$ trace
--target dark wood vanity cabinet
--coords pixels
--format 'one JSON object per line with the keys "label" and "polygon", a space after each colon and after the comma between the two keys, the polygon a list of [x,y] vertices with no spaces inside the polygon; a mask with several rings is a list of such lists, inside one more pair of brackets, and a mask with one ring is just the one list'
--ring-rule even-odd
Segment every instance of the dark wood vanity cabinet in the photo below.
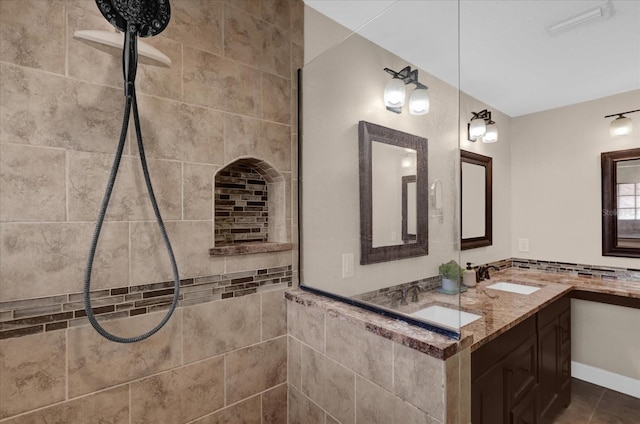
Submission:
{"label": "dark wood vanity cabinet", "polygon": [[472,424],[539,424],[550,423],[559,411],[568,405],[570,400],[570,299],[565,296],[472,353]]}

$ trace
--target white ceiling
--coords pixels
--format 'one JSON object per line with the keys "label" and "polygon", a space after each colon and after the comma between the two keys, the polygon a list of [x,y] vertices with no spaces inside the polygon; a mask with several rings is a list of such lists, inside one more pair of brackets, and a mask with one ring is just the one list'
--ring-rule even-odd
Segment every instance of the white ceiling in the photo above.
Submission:
{"label": "white ceiling", "polygon": [[396,1],[374,0],[305,0],[306,4],[400,57],[482,101],[511,116],[517,116],[594,99],[640,88],[640,0],[613,0],[614,15],[608,19],[590,22],[563,33],[548,35],[545,26],[603,1],[601,0],[460,0],[401,0]]}

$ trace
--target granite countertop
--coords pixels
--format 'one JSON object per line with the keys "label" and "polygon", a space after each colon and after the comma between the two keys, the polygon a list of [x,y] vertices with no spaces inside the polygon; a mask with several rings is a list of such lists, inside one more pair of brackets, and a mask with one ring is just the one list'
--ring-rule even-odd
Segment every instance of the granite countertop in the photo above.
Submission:
{"label": "granite countertop", "polygon": [[[575,290],[586,292],[601,293],[631,298],[640,299],[640,282],[615,280],[607,280],[549,272],[511,268],[491,274],[492,278],[483,282],[461,294],[459,309],[483,317],[461,328],[460,340],[456,340],[404,322],[302,290],[297,290],[285,293],[287,299],[307,306],[321,309],[326,313],[346,319],[353,324],[371,332],[440,359],[446,359],[459,351],[471,346],[472,351],[497,337],[563,296]],[[431,291],[420,295],[418,301],[399,308],[398,312],[409,314],[430,305],[439,305],[458,308],[458,297]],[[518,294],[485,288],[498,281],[505,281],[538,287],[541,289],[529,295]]]}

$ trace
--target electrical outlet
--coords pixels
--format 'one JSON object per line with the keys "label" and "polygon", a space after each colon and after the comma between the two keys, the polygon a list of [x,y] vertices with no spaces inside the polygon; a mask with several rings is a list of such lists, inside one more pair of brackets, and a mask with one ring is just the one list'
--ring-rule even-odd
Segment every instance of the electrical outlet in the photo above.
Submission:
{"label": "electrical outlet", "polygon": [[354,256],[352,253],[342,254],[342,278],[349,278],[354,276]]}
{"label": "electrical outlet", "polygon": [[521,252],[529,252],[529,239],[518,239],[518,251]]}

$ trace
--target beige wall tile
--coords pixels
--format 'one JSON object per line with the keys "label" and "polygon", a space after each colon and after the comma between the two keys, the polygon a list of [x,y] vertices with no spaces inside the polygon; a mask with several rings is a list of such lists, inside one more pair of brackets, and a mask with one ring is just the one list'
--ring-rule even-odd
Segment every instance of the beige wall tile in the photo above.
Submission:
{"label": "beige wall tile", "polygon": [[264,119],[286,124],[291,124],[291,83],[289,79],[284,78],[266,73],[262,73],[262,116]]}
{"label": "beige wall tile", "polygon": [[101,30],[115,32],[115,28],[102,17],[94,1],[92,9],[67,6],[67,38],[68,60],[68,73],[70,77],[103,85],[113,86],[122,91],[123,85],[122,62],[121,57],[93,47],[73,37],[74,32],[78,30]]}
{"label": "beige wall tile", "polygon": [[224,52],[225,56],[268,72],[290,78],[290,54],[289,31],[275,26],[253,16],[227,5],[224,12]]}
{"label": "beige wall tile", "polygon": [[210,165],[202,165],[198,164],[184,163],[183,168],[183,208],[185,220],[208,220],[212,219],[213,198],[213,181],[215,173],[218,171],[219,167]]}
{"label": "beige wall tile", "polygon": [[0,87],[0,137],[4,142],[57,147],[85,151],[104,152],[115,153],[120,132],[123,104],[121,90],[72,80],[26,68],[21,68],[2,63],[0,69],[2,80]]}
{"label": "beige wall tile", "polygon": [[65,152],[57,149],[37,148],[19,145],[12,145],[0,144],[0,221],[65,221],[66,214]]}
{"label": "beige wall tile", "polygon": [[287,30],[289,29],[290,23],[290,10],[292,1],[288,0],[261,0],[261,6],[262,18],[268,22]]}
{"label": "beige wall tile", "polygon": [[332,417],[328,414],[326,414],[326,419],[325,423],[328,424],[340,424],[336,419]]}
{"label": "beige wall tile", "polygon": [[276,290],[269,292],[265,292],[261,294],[262,310],[262,340],[266,340],[287,334],[287,322],[286,301],[284,297],[285,290]]}
{"label": "beige wall tile", "polygon": [[393,342],[389,340],[373,334],[363,329],[355,327],[351,324],[340,319],[326,316],[326,355],[370,380],[388,390],[393,390],[392,383],[392,372],[393,368],[392,351]]}
{"label": "beige wall tile", "polygon": [[257,395],[207,416],[195,421],[189,424],[236,424],[240,423],[245,424],[262,424],[261,419],[261,396]]}
{"label": "beige wall tile", "polygon": [[99,424],[129,424],[129,386],[121,386],[112,389],[62,403],[8,420],[2,424],[33,424],[38,423],[57,424],[94,423],[99,416]]}
{"label": "beige wall tile", "polygon": [[283,384],[261,394],[262,396],[262,413],[263,419],[262,424],[287,424],[287,384]]}
{"label": "beige wall tile", "polygon": [[138,66],[136,81],[137,93],[141,93],[178,100],[182,99],[182,73],[183,69],[182,60],[182,44],[162,36],[145,38],[143,41],[159,50],[171,59],[171,67],[169,68],[144,64],[142,58]]}
{"label": "beige wall tile", "polygon": [[460,355],[460,422],[465,424],[471,422],[471,349],[467,347]]}
{"label": "beige wall tile", "polygon": [[148,157],[170,159],[211,164],[222,164],[223,158],[223,115],[219,112],[170,100],[146,96],[138,96],[141,123],[145,144],[145,152]]}
{"label": "beige wall tile", "polygon": [[64,20],[63,3],[59,1],[20,0],[22,1],[0,1],[0,61],[8,62],[61,74],[65,73]]}
{"label": "beige wall tile", "polygon": [[[33,224],[0,224],[0,255],[2,259],[0,270],[0,301],[4,301],[46,296],[56,294],[81,291],[88,252],[94,227],[92,223],[35,223]],[[92,289],[122,286],[128,282],[129,255],[128,246],[128,223],[106,223],[103,227],[94,263],[92,277]]]}
{"label": "beige wall tile", "polygon": [[[182,337],[180,329],[182,324],[182,310],[177,310],[164,327],[151,337],[141,342],[129,344],[114,343],[102,337],[90,325],[68,329],[68,383],[69,397],[74,397],[146,376],[179,366],[181,362]],[[112,334],[124,337],[132,337],[144,333],[157,325],[165,314],[164,312],[142,315],[120,320],[104,322],[103,327]]]}
{"label": "beige wall tile", "polygon": [[445,392],[445,403],[446,407],[445,422],[449,424],[459,424],[460,422],[460,374],[460,354],[456,354],[445,361],[445,367],[446,375],[445,379],[446,383]]}
{"label": "beige wall tile", "polygon": [[64,332],[53,332],[0,341],[0,419],[65,400],[66,378],[66,340]]}
{"label": "beige wall tile", "polygon": [[[103,198],[105,189],[115,155],[99,153],[76,152],[72,151],[69,154],[69,219],[76,221],[96,221]],[[122,159],[106,217],[107,220],[156,220],[152,209],[139,158],[125,155]],[[181,163],[161,160],[147,160],[153,188],[164,220],[182,219],[182,172]]]}
{"label": "beige wall tile", "polygon": [[263,104],[262,99],[263,92],[261,92],[261,72],[255,69],[227,59],[224,63],[223,71],[224,75],[225,105],[225,111],[255,117],[261,117]]}
{"label": "beige wall tile", "polygon": [[185,102],[217,109],[223,109],[226,101],[225,96],[225,79],[224,74],[225,58],[205,51],[184,47],[184,100]]}
{"label": "beige wall tile", "polygon": [[356,380],[356,411],[357,423],[368,424],[392,424],[396,423],[396,412],[394,407],[397,398],[393,394],[370,382],[357,375]]}
{"label": "beige wall tile", "polygon": [[309,308],[292,301],[287,301],[287,318],[289,334],[297,339],[319,351],[324,353],[325,343],[325,314],[318,310],[313,308]]}
{"label": "beige wall tile", "polygon": [[356,411],[357,423],[366,424],[438,424],[439,422],[414,406],[406,402],[375,384],[359,376],[356,378]]}
{"label": "beige wall tile", "polygon": [[223,6],[221,2],[208,0],[171,0],[171,21],[161,36],[172,39],[190,47],[210,52],[218,55],[222,54],[222,14]]}
{"label": "beige wall tile", "polygon": [[304,46],[304,2],[301,0],[293,0],[291,7],[291,41],[299,46]]}
{"label": "beige wall tile", "polygon": [[325,412],[317,405],[296,388],[290,386],[288,387],[289,397],[289,406],[288,410],[289,420],[289,424],[325,424]]}
{"label": "beige wall tile", "polygon": [[253,15],[253,16],[260,17],[261,15],[261,0],[222,0],[227,4]]}
{"label": "beige wall tile", "polygon": [[288,383],[293,386],[300,390],[301,390],[301,363],[302,347],[302,343],[296,339],[288,335]]}
{"label": "beige wall tile", "polygon": [[131,422],[142,424],[146,423],[153,424],[165,423],[170,424],[187,422],[224,407],[224,358],[219,356],[144,379],[131,384]]}
{"label": "beige wall tile", "polygon": [[445,411],[444,395],[445,385],[445,362],[407,347],[394,343],[394,390],[398,396],[426,412],[440,421],[444,421]]}
{"label": "beige wall tile", "polygon": [[277,124],[240,116],[225,114],[225,163],[230,163],[241,157],[254,157],[268,162],[280,172],[291,170],[291,153],[290,146],[291,138],[290,126]]}
{"label": "beige wall tile", "polygon": [[[188,278],[218,274],[222,272],[223,263],[219,260],[215,260],[209,257],[209,249],[212,245],[212,221],[174,221],[165,223],[166,230],[177,262],[179,272],[182,277]],[[160,230],[156,222],[132,222],[130,226],[131,230],[130,238],[131,242],[131,284],[134,285],[153,282],[173,281],[173,274],[164,242],[161,236]]]}
{"label": "beige wall tile", "polygon": [[231,404],[285,382],[287,377],[287,338],[285,336],[232,352],[226,355],[226,404]]}
{"label": "beige wall tile", "polygon": [[260,342],[260,295],[250,295],[237,298],[233,298],[217,302],[202,304],[184,308],[184,362],[188,363],[216,355],[256,343]]}
{"label": "beige wall tile", "polygon": [[350,370],[340,365],[313,349],[303,346],[302,351],[302,392],[322,408],[335,417],[343,424],[353,424],[355,420],[355,374]]}

